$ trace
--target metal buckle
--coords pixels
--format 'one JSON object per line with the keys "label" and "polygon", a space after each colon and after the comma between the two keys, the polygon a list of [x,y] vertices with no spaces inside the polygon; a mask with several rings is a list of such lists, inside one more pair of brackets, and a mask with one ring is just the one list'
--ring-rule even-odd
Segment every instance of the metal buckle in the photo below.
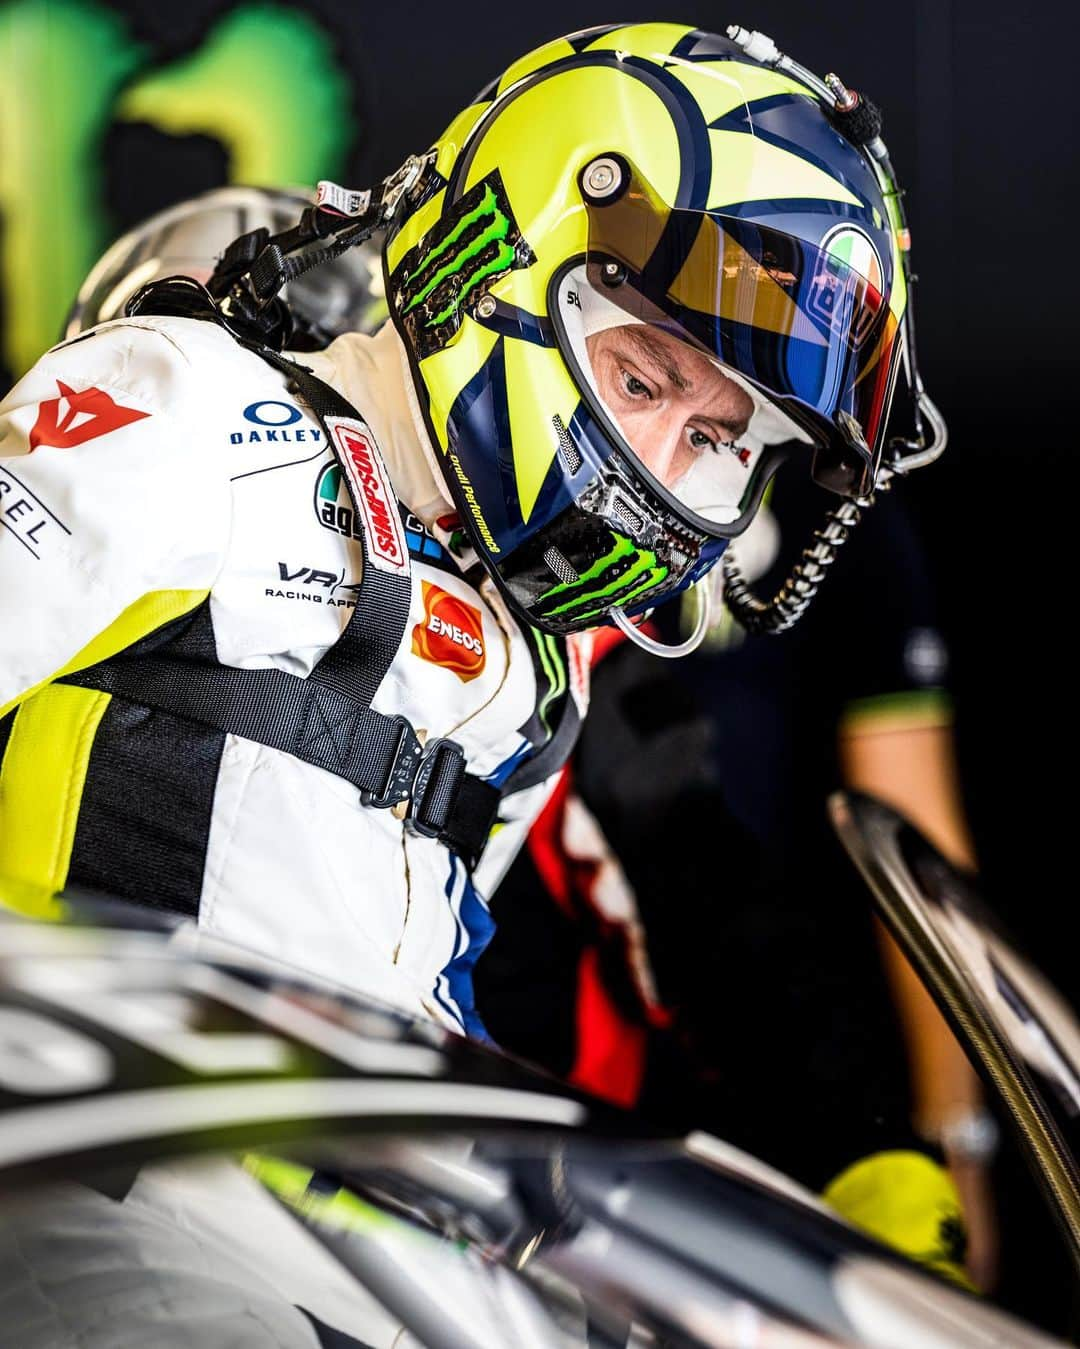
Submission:
{"label": "metal buckle", "polygon": [[464,772],[465,756],[462,747],[451,739],[433,738],[422,746],[411,724],[405,717],[398,715],[392,718],[398,733],[397,743],[385,783],[378,793],[365,790],[360,793],[362,803],[373,808],[392,808],[408,802],[405,821],[412,832],[425,837],[437,838],[445,824],[445,819],[428,822],[422,818],[423,803],[441,754],[448,754],[460,762]]}
{"label": "metal buckle", "polygon": [[409,156],[400,167],[383,182],[382,187],[380,213],[382,219],[387,221],[392,218],[402,198],[413,190],[423,175],[436,160],[435,151],[430,151],[425,154]]}
{"label": "metal buckle", "polygon": [[396,715],[391,718],[398,730],[398,740],[385,783],[378,793],[362,790],[360,795],[362,804],[376,808],[391,808],[411,798],[424,754],[421,744],[412,726],[404,716]]}
{"label": "metal buckle", "polygon": [[423,803],[434,772],[439,754],[443,752],[460,763],[461,771],[458,777],[459,782],[464,772],[465,755],[461,745],[451,739],[435,738],[426,743],[417,772],[406,820],[407,825],[414,833],[424,837],[437,838],[446,824],[445,812],[442,819],[428,823],[421,818]]}

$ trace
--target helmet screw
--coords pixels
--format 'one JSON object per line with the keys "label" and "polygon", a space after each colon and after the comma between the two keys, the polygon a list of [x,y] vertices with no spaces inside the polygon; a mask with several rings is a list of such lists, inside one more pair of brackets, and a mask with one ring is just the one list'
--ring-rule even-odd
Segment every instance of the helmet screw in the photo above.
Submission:
{"label": "helmet screw", "polygon": [[604,285],[613,288],[622,284],[626,278],[625,268],[617,262],[610,261],[602,265],[601,272],[601,278]]}
{"label": "helmet screw", "polygon": [[496,313],[497,303],[494,297],[490,294],[484,294],[478,301],[475,307],[475,316],[481,319],[487,319],[492,317]]}
{"label": "helmet screw", "polygon": [[587,197],[597,201],[609,199],[619,193],[623,187],[625,175],[623,167],[616,158],[605,156],[592,161],[585,169],[582,178],[582,186]]}

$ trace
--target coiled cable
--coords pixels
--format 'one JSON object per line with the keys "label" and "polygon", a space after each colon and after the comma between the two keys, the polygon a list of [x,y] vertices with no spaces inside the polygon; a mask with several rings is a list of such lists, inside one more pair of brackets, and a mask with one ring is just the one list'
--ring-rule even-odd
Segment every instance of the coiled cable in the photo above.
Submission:
{"label": "coiled cable", "polygon": [[860,520],[864,511],[874,504],[877,492],[890,490],[889,475],[881,474],[874,494],[858,501],[843,499],[827,512],[823,525],[813,532],[810,543],[777,593],[769,601],[759,598],[742,574],[733,549],[728,547],[721,559],[724,582],[724,601],[739,625],[753,635],[772,635],[787,631],[798,621],[816,596],[839,552]]}

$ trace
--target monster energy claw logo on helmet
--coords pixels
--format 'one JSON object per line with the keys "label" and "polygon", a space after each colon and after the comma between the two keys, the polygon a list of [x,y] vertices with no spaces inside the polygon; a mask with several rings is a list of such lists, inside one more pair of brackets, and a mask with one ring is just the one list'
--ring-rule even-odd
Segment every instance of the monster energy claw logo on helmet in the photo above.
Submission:
{"label": "monster energy claw logo on helmet", "polygon": [[454,214],[443,221],[444,230],[435,230],[405,256],[398,270],[396,305],[417,352],[422,358],[443,347],[460,326],[464,304],[479,298],[481,286],[515,268],[531,266],[535,259],[513,220],[500,176],[497,170],[462,197]]}
{"label": "monster energy claw logo on helmet", "polygon": [[544,618],[550,621],[574,611],[574,618],[581,621],[601,615],[613,603],[626,604],[667,577],[670,568],[660,564],[656,552],[638,547],[627,535],[612,530],[613,547],[582,574],[557,583],[538,598],[537,603]]}

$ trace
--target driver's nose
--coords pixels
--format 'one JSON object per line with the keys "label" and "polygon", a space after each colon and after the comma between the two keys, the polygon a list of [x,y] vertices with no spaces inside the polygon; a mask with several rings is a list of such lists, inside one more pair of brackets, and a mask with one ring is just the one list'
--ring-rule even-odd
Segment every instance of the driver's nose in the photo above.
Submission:
{"label": "driver's nose", "polygon": [[633,451],[649,471],[666,487],[672,486],[685,469],[680,452],[682,448],[684,421],[677,409],[657,409],[647,416],[643,416],[628,439]]}

